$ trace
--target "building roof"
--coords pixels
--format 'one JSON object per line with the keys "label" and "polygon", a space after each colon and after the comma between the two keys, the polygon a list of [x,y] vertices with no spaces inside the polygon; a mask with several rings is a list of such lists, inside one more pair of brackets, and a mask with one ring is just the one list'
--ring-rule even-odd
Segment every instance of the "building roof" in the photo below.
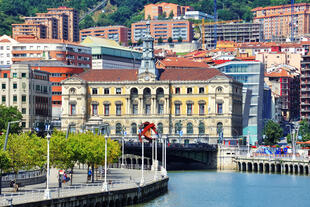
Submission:
{"label": "building roof", "polygon": [[278,78],[283,77],[294,77],[288,73],[289,72],[283,69],[280,69],[280,70],[268,73],[269,72],[265,72],[265,77],[280,77]]}
{"label": "building roof", "polygon": [[39,39],[32,36],[20,36],[15,39],[20,43],[28,43],[51,44],[65,44],[78,46],[83,47],[87,47],[78,43],[64,40],[54,39]]}
{"label": "building roof", "polygon": [[[138,81],[138,70],[132,69],[131,70],[125,69],[106,69],[104,70],[89,70],[85,72],[78,75],[78,77],[86,81],[95,82],[112,82],[133,81]],[[163,71],[160,76],[160,80],[165,81],[205,81],[210,79],[216,76],[222,76],[229,77],[216,69],[210,68],[208,69],[171,69]]]}
{"label": "building roof", "polygon": [[184,68],[209,68],[209,67],[206,63],[202,62],[195,62],[189,59],[182,57],[168,57],[163,60],[159,61],[161,66],[165,68],[166,67]]}
{"label": "building roof", "polygon": [[[288,4],[284,5],[274,6],[262,7],[258,7],[251,10],[252,11],[268,10],[273,9],[281,8],[286,7],[291,7],[291,4]],[[304,6],[308,5],[309,6],[310,4],[306,3],[296,3],[295,2],[294,7],[300,6]]]}
{"label": "building roof", "polygon": [[131,70],[125,69],[105,69],[103,70],[90,70],[80,74],[81,75],[77,76],[86,81],[111,82],[131,81],[137,81],[137,78],[138,70],[134,69],[129,69]]}

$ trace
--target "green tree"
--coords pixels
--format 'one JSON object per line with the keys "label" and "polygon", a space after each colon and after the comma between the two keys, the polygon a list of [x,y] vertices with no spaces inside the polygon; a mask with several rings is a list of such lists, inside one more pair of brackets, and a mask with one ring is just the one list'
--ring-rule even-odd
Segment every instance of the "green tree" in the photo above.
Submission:
{"label": "green tree", "polygon": [[168,40],[169,43],[172,43],[173,41],[172,37],[169,37]]}
{"label": "green tree", "polygon": [[266,136],[264,140],[265,144],[270,145],[272,145],[278,143],[280,139],[283,135],[283,130],[278,123],[275,122],[269,119],[264,128],[264,132],[265,136]]}
{"label": "green tree", "polygon": [[174,15],[173,11],[171,10],[170,14],[169,15],[169,19],[173,19]]}
{"label": "green tree", "polygon": [[131,46],[132,46],[132,42],[130,38],[128,41],[128,45]]}
{"label": "green tree", "polygon": [[158,43],[163,43],[163,41],[162,37],[159,37],[158,39]]}
{"label": "green tree", "polygon": [[[9,106],[11,107],[7,107],[3,105],[0,105],[0,132],[2,132],[7,129],[8,122],[13,121],[17,121],[22,119],[22,115],[20,111],[15,107]],[[18,123],[14,123],[16,124],[10,124],[10,128],[9,132],[12,133],[17,133],[21,132],[22,128]]]}
{"label": "green tree", "polygon": [[306,119],[304,119],[300,121],[299,126],[300,126],[299,129],[299,135],[302,136],[302,141],[309,141],[310,139],[310,124],[308,120]]}
{"label": "green tree", "polygon": [[81,23],[79,25],[80,29],[83,29],[95,26],[95,23],[92,17],[88,15],[81,21]]}
{"label": "green tree", "polygon": [[178,38],[178,42],[181,43],[183,40],[181,36]]}
{"label": "green tree", "polygon": [[142,39],[139,39],[137,43],[137,45],[141,45],[143,43]]}

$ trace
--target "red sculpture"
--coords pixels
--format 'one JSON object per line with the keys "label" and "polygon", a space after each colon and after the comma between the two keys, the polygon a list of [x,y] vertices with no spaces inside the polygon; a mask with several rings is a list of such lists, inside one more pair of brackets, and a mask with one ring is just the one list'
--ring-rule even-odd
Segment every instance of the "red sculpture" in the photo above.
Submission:
{"label": "red sculpture", "polygon": [[145,122],[141,124],[139,128],[140,128],[139,137],[140,142],[142,142],[142,136],[146,137],[144,138],[146,139],[150,142],[152,142],[153,139],[156,139],[151,137],[151,131],[152,129],[154,133],[155,132],[156,135],[158,135],[158,131],[157,133],[155,125],[154,123],[147,122]]}

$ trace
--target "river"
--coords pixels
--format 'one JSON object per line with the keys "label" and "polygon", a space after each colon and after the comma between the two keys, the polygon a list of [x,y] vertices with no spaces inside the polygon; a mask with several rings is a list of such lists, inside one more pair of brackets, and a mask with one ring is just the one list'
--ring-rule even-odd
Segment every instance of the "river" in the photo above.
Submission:
{"label": "river", "polygon": [[251,173],[229,172],[205,171],[179,171],[177,172],[169,172],[169,186],[168,193],[145,204],[137,205],[137,207],[214,207],[287,207],[306,207],[310,206],[310,176],[285,175],[277,174],[261,174]]}

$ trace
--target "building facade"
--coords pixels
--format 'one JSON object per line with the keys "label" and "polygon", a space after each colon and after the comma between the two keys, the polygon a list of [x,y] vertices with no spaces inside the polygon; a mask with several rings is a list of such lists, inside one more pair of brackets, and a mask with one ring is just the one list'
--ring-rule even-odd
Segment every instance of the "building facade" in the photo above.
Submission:
{"label": "building facade", "polygon": [[98,37],[102,38],[109,39],[113,40],[121,44],[126,46],[128,45],[129,33],[130,28],[123,26],[107,26],[105,27],[94,27],[81,30],[80,31],[80,40],[82,41],[88,36]]}
{"label": "building facade", "polygon": [[[28,61],[42,61],[40,60],[60,61],[68,65],[72,65],[87,68],[91,68],[91,48],[83,46],[82,45],[66,41],[56,40],[39,39],[27,38],[18,38],[17,43],[13,44],[11,52],[12,56],[11,61],[13,63]],[[10,45],[10,43],[7,44]]]}
{"label": "building facade", "polygon": [[[293,34],[295,38],[299,38],[306,34],[310,34],[310,4],[306,3],[295,3],[292,8],[291,4],[285,5],[265,7],[259,7],[252,10],[254,18],[254,22],[258,23],[263,25],[264,37],[267,40],[271,40],[275,41],[284,39],[291,38],[292,32],[292,28],[293,30]],[[293,13],[293,19],[291,18]],[[293,29],[291,26],[293,24]]]}
{"label": "building facade", "polygon": [[189,6],[181,6],[177,4],[162,2],[161,3],[151,4],[145,5],[144,8],[145,20],[155,20],[159,18],[161,16],[169,17],[171,13],[173,14],[173,18],[176,18],[181,17],[185,15],[186,11],[193,11],[193,7]]}
{"label": "building facade", "polygon": [[[151,35],[155,38],[155,42],[158,42],[158,38],[162,38],[163,42],[167,43],[170,36],[173,40],[173,42],[177,42],[180,37],[182,38],[182,42],[192,42],[193,38],[193,33],[192,24],[190,21],[186,20],[152,20],[154,21],[150,21],[150,27]],[[147,21],[139,21],[141,22],[133,23],[131,26],[131,41],[135,44],[139,42],[139,40],[142,40],[147,28]]]}
{"label": "building facade", "polygon": [[49,73],[47,72],[36,70],[32,70],[29,65],[21,64],[15,64],[9,69],[0,70],[0,75],[1,89],[0,87],[1,104],[8,106],[16,106],[23,116],[21,123],[25,130],[30,130],[35,122],[43,122],[51,119],[52,108],[51,105],[51,98],[52,94],[51,89],[51,85],[49,81]]}
{"label": "building facade", "polygon": [[17,41],[6,35],[2,35],[4,36],[0,36],[0,65],[3,66],[5,65],[8,66],[12,64],[12,47],[17,44]]}
{"label": "building facade", "polygon": [[[300,74],[298,69],[291,66],[279,65],[271,68],[267,68],[265,75],[265,82],[270,88],[272,92],[272,119],[279,121],[286,121],[299,120],[300,110],[300,79]],[[280,111],[277,114],[277,109]]]}
{"label": "building facade", "polygon": [[230,76],[239,82],[243,83],[243,121],[243,136],[250,136],[250,143],[254,144],[258,141],[260,144],[262,141],[263,125],[262,112],[264,85],[264,68],[263,64],[259,62],[247,61],[230,61],[216,66],[214,67],[218,69],[222,72]]}
{"label": "building facade", "polygon": [[[263,29],[261,24],[259,23],[225,23],[223,24],[218,24],[216,25],[217,29],[217,37],[217,41],[224,41],[245,42],[260,42],[264,40]],[[205,42],[206,48],[216,48],[215,41],[214,24],[206,24],[204,27]]]}
{"label": "building facade", "polygon": [[302,56],[301,68],[300,83],[300,118],[303,119],[309,119],[310,117],[310,57],[309,55],[306,55]]}
{"label": "building facade", "polygon": [[112,40],[106,39],[90,36],[89,36],[81,42],[81,45],[91,48],[92,52],[92,69],[114,69],[112,68],[119,69],[136,69],[140,67],[141,61],[142,52],[126,47],[120,46],[116,41]]}
{"label": "building facade", "polygon": [[104,124],[110,125],[111,136],[121,138],[123,127],[128,134],[126,138],[136,140],[139,126],[146,121],[155,123],[160,134],[167,134],[171,143],[194,143],[207,142],[215,145],[221,133],[226,138],[237,137],[242,134],[242,84],[225,75],[216,69],[178,69],[160,70],[156,69],[153,45],[154,40],[151,36],[148,24],[146,35],[143,39],[143,52],[141,65],[138,70],[117,69],[107,70],[91,70],[63,81],[62,90],[62,130],[69,128],[76,130],[99,128]]}
{"label": "building facade", "polygon": [[35,17],[24,17],[25,22],[21,24],[12,24],[12,30],[13,38],[15,39],[21,36],[30,36],[35,37],[39,39],[55,39],[66,40],[72,42],[79,42],[79,25],[78,27],[79,19],[79,12],[72,8],[62,7],[57,8],[48,8],[48,13],[37,13]]}

